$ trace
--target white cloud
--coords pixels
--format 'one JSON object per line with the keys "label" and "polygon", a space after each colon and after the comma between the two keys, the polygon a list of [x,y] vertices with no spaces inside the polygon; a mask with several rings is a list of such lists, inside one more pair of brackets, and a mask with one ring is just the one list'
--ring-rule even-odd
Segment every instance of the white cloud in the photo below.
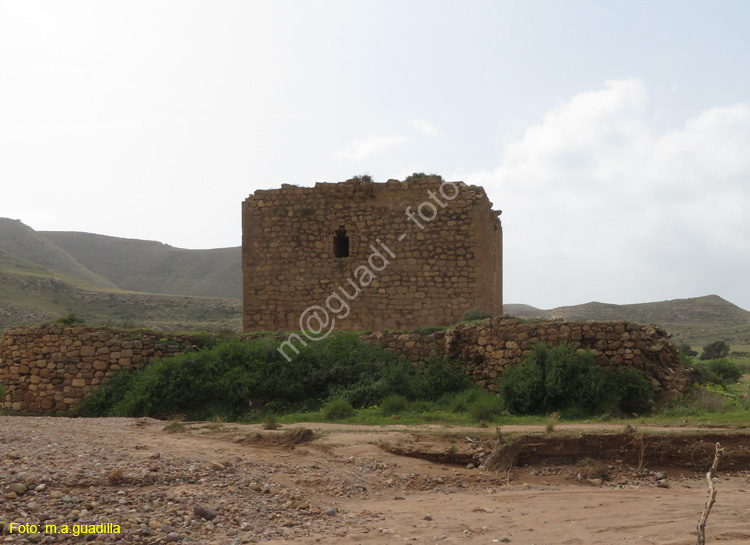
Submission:
{"label": "white cloud", "polygon": [[633,302],[697,296],[715,293],[750,309],[750,296],[745,278],[750,267],[750,223],[746,218],[750,203],[750,104],[708,109],[687,121],[683,128],[657,133],[647,122],[648,93],[640,80],[608,81],[604,89],[580,93],[548,113],[540,124],[528,128],[521,139],[507,146],[502,164],[493,171],[465,176],[468,182],[484,185],[498,208],[504,209],[506,290],[506,302],[523,302],[546,307],[590,301]]}
{"label": "white cloud", "polygon": [[340,160],[348,160],[361,161],[375,155],[406,142],[411,141],[408,137],[396,134],[394,135],[372,135],[362,139],[355,139],[349,148],[339,150],[335,153],[335,157]]}
{"label": "white cloud", "polygon": [[429,121],[420,119],[411,119],[410,122],[411,126],[426,136],[435,136],[439,134],[439,132]]}

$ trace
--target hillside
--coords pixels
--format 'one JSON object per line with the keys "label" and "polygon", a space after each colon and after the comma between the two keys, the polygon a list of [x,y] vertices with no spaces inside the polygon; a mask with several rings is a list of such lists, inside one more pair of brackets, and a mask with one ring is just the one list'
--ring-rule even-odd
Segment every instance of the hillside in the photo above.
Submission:
{"label": "hillside", "polygon": [[241,289],[240,248],[228,248],[216,250],[182,250],[155,242],[132,240],[81,233],[60,233],[38,232],[18,221],[0,218],[0,331],[11,327],[50,321],[71,313],[91,323],[155,328],[166,331],[201,329],[227,329],[238,330],[240,326],[241,304],[237,294]]}
{"label": "hillside", "polygon": [[84,281],[93,285],[111,288],[117,288],[116,284],[105,278],[94,273],[43,235],[17,220],[0,218],[0,249],[17,258],[44,268],[52,272]]}
{"label": "hillside", "polygon": [[90,323],[126,327],[144,327],[168,331],[200,329],[239,329],[241,306],[239,300],[231,299],[165,295],[131,292],[92,285],[76,279],[57,274],[35,264],[15,257],[4,251],[0,251],[0,331],[20,325],[35,324],[56,319],[72,313]]}
{"label": "hillside", "polygon": [[121,289],[151,293],[232,298],[241,299],[241,252],[239,247],[204,250],[189,250],[176,248],[159,242],[128,239],[79,232],[40,232],[46,239],[69,255],[91,272],[107,279]]}
{"label": "hillside", "polygon": [[593,302],[580,305],[559,307],[549,310],[544,310],[526,305],[504,305],[504,314],[525,318],[553,319],[560,318],[571,321],[625,320],[648,324],[657,324],[669,331],[678,343],[685,342],[694,346],[701,346],[716,340],[725,340],[733,344],[750,344],[750,313],[716,295],[702,297],[636,304],[620,305]]}

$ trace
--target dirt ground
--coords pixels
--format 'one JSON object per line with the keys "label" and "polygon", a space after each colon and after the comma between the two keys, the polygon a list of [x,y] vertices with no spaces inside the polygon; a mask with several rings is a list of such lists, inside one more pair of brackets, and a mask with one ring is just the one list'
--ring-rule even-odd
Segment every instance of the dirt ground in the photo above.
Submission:
{"label": "dirt ground", "polygon": [[[232,545],[281,542],[361,544],[430,543],[595,544],[694,544],[696,525],[708,495],[704,472],[718,440],[727,446],[727,455],[719,469],[718,496],[707,525],[707,543],[747,544],[750,538],[750,433],[691,429],[626,429],[603,425],[559,426],[549,435],[540,427],[473,428],[429,426],[360,426],[321,424],[284,425],[280,430],[264,430],[258,425],[198,423],[172,425],[152,419],[82,419],[1,416],[0,425],[0,543],[183,543]],[[493,451],[511,453],[503,460],[513,466],[490,472],[481,463],[496,459]],[[20,533],[11,523],[37,525],[37,533]]]}

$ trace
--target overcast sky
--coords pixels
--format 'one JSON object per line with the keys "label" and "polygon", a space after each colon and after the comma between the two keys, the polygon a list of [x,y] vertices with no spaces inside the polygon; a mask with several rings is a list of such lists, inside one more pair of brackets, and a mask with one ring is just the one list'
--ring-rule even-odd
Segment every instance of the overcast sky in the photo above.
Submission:
{"label": "overcast sky", "polygon": [[595,301],[633,303],[716,294],[750,310],[750,1],[366,1],[60,1],[0,0],[0,217],[19,219],[37,230],[79,231],[153,240],[184,248],[236,247],[241,241],[240,202],[256,189],[339,181],[367,172],[378,182],[423,170],[485,187],[496,208],[503,210],[506,303],[525,303],[544,308]]}

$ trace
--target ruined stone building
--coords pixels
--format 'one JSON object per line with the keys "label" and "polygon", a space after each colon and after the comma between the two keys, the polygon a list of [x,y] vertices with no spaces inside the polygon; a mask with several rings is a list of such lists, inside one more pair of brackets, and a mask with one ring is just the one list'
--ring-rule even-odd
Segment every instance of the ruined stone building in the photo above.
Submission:
{"label": "ruined stone building", "polygon": [[397,330],[455,323],[470,309],[486,310],[497,316],[502,314],[502,226],[483,189],[460,182],[444,182],[435,176],[404,182],[392,180],[381,184],[354,179],[341,183],[317,183],[314,188],[283,185],[280,189],[258,190],[244,201],[242,211],[243,233],[243,330],[303,331],[320,337],[331,330]]}

